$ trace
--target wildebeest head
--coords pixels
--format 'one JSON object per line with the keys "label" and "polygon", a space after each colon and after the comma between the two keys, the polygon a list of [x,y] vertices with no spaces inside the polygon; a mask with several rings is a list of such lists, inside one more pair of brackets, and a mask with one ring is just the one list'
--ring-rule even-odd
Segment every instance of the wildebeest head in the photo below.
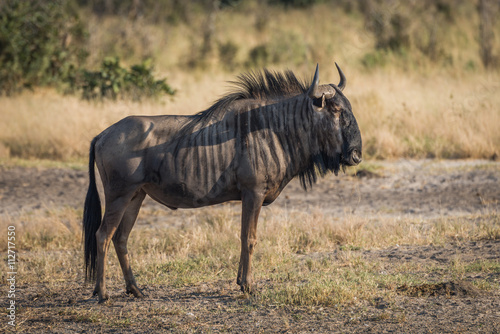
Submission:
{"label": "wildebeest head", "polygon": [[[333,124],[331,136],[339,136],[338,140],[342,142],[341,151],[340,164],[344,166],[354,166],[360,163],[362,159],[362,141],[360,132],[349,101],[342,92],[346,85],[346,78],[339,66],[335,64],[338,70],[340,77],[340,81],[338,85],[333,84],[323,85],[319,85],[318,67],[317,66],[313,82],[308,91],[309,96],[313,101],[314,108],[320,113],[324,114],[325,118]],[[329,156],[334,152],[328,152]]]}

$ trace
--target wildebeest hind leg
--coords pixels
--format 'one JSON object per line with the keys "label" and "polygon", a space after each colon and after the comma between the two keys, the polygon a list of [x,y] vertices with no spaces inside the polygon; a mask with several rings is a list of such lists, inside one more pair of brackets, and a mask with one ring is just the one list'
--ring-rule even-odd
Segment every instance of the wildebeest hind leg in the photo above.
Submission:
{"label": "wildebeest hind leg", "polygon": [[144,297],[144,295],[138,288],[130,265],[127,247],[127,242],[131,231],[136,221],[140,208],[145,197],[146,193],[142,189],[133,197],[124,214],[120,224],[113,238],[114,245],[122,270],[126,285],[126,293],[132,293],[136,298]]}
{"label": "wildebeest hind leg", "polygon": [[131,192],[129,196],[121,196],[110,199],[106,198],[106,207],[102,222],[96,233],[97,249],[97,255],[96,259],[97,265],[96,271],[97,275],[96,283],[94,291],[94,295],[97,294],[99,299],[99,304],[105,301],[110,297],[106,291],[105,280],[106,260],[108,248],[113,236],[116,231],[127,208],[131,198],[135,192]]}

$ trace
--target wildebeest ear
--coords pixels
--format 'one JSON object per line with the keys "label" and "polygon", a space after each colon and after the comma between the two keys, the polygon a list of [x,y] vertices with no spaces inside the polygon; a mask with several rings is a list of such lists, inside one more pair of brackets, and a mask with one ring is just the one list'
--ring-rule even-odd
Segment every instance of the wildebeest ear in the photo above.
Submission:
{"label": "wildebeest ear", "polygon": [[311,85],[307,92],[308,96],[312,99],[319,98],[318,93],[319,75],[319,64],[317,64],[317,65],[314,77]]}
{"label": "wildebeest ear", "polygon": [[313,105],[319,108],[324,108],[326,103],[325,102],[326,97],[324,92],[320,98],[313,98]]}
{"label": "wildebeest ear", "polygon": [[339,73],[340,79],[340,81],[337,87],[342,91],[345,88],[346,84],[346,78],[344,74],[336,62],[335,63],[335,64]]}

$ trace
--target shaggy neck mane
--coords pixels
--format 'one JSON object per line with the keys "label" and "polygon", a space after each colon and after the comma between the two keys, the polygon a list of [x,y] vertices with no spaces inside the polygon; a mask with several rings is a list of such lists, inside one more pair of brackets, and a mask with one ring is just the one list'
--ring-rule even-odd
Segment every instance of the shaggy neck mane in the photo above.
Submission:
{"label": "shaggy neck mane", "polygon": [[[216,101],[211,107],[197,114],[190,116],[190,119],[179,133],[179,137],[193,133],[223,119],[228,112],[239,112],[230,106],[237,101],[255,101],[255,103],[270,102],[275,103],[307,92],[310,84],[300,80],[290,71],[276,72],[265,69],[262,71],[249,73],[238,76],[237,80],[231,82],[237,88],[232,92]],[[331,171],[337,174],[341,166],[340,161],[340,155],[336,153],[336,148],[339,143],[329,135],[335,131],[328,127],[328,129],[318,129],[314,130],[317,136],[310,147],[303,147],[301,142],[290,144],[286,154],[290,156],[291,170],[295,171],[291,177],[298,176],[304,189],[310,188],[318,178]],[[283,143],[289,141],[288,135],[278,135]],[[304,155],[306,151],[309,155],[306,159]],[[305,163],[302,167],[297,166]]]}
{"label": "shaggy neck mane", "polygon": [[309,84],[298,79],[292,71],[277,72],[264,69],[263,71],[255,72],[251,72],[238,76],[236,81],[229,82],[234,85],[236,89],[232,92],[216,101],[213,105],[206,110],[192,116],[193,118],[189,125],[205,125],[210,122],[222,119],[229,110],[229,107],[233,102],[241,100],[254,100],[258,101],[275,100],[280,100],[305,93],[308,90]]}

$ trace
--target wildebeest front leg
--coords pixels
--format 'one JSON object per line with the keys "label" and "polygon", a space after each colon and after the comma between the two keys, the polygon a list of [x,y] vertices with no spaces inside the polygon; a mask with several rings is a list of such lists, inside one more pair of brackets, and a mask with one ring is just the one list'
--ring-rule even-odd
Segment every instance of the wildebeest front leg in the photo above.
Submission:
{"label": "wildebeest front leg", "polygon": [[241,252],[237,280],[237,284],[240,285],[242,292],[252,292],[252,284],[251,261],[257,240],[257,224],[260,211],[262,206],[263,201],[263,197],[250,191],[244,191],[242,194],[242,215],[241,238]]}
{"label": "wildebeest front leg", "polygon": [[138,298],[144,297],[144,294],[138,288],[130,265],[127,247],[127,244],[130,233],[135,223],[141,206],[146,194],[143,190],[140,190],[134,197],[128,206],[124,214],[118,229],[113,238],[113,242],[126,284],[126,292],[131,293]]}

